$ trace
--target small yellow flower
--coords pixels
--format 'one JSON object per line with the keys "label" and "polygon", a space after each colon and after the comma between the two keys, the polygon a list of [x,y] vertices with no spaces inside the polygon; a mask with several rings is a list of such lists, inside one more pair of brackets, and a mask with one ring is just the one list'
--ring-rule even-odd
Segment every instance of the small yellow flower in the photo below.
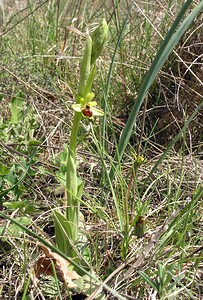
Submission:
{"label": "small yellow flower", "polygon": [[137,162],[139,165],[143,163],[145,159],[143,159],[145,158],[139,155],[137,157]]}
{"label": "small yellow flower", "polygon": [[133,155],[136,163],[139,165],[141,165],[145,160],[145,158],[139,155],[138,156],[132,152]]}

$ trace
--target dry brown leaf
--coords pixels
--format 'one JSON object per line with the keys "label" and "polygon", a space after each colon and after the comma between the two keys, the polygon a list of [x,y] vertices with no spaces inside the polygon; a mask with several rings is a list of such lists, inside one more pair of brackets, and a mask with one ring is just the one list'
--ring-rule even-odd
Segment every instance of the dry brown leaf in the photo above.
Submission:
{"label": "dry brown leaf", "polygon": [[80,278],[80,276],[74,271],[68,270],[68,265],[71,264],[67,262],[64,258],[57,254],[57,253],[53,252],[45,246],[41,244],[40,245],[40,246],[44,253],[44,255],[40,256],[34,266],[34,269],[36,278],[39,278],[41,274],[53,276],[54,275],[53,266],[54,265],[57,277],[61,282],[65,282],[70,289],[76,287],[75,283],[71,280],[75,280]]}

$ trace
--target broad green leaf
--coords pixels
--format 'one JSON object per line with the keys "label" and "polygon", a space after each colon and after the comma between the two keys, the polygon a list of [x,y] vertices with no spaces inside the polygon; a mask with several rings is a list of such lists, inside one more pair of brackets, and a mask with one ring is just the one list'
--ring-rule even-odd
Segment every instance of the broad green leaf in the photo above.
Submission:
{"label": "broad green leaf", "polygon": [[14,186],[16,183],[18,179],[16,173],[16,169],[14,164],[10,169],[8,173],[5,178],[6,183],[7,182],[12,186]]}
{"label": "broad green leaf", "polygon": [[[5,235],[5,239],[8,234],[13,237],[21,237],[24,232],[25,232],[21,227],[16,224],[12,223],[6,228],[6,235],[5,232],[5,226],[1,226],[0,229],[0,235],[3,236]],[[27,217],[18,217],[14,219],[18,224],[23,226],[25,227],[31,224],[31,219]]]}
{"label": "broad green leaf", "polygon": [[16,124],[20,121],[21,121],[23,113],[23,108],[25,104],[24,98],[22,93],[20,91],[16,96],[12,98],[11,103],[11,117],[10,121],[12,124]]}
{"label": "broad green leaf", "polygon": [[28,201],[24,200],[25,201],[13,201],[5,202],[4,201],[3,206],[7,208],[7,209],[12,211],[17,209],[22,212],[25,213],[29,214],[34,213],[38,213],[41,211],[37,209],[33,206],[35,205],[30,204]]}
{"label": "broad green leaf", "polygon": [[10,210],[14,210],[19,209],[21,212],[22,210],[25,206],[25,203],[22,201],[10,201],[8,202],[4,202],[4,207],[6,207]]}
{"label": "broad green leaf", "polygon": [[54,216],[55,232],[55,238],[58,249],[70,257],[72,257],[76,256],[76,255],[69,240],[69,236],[70,237],[72,233],[70,224],[62,213],[58,211],[54,211],[53,216]]}
{"label": "broad green leaf", "polygon": [[10,168],[7,167],[7,166],[0,162],[0,175],[2,176],[3,175],[7,175],[9,173],[10,169]]}

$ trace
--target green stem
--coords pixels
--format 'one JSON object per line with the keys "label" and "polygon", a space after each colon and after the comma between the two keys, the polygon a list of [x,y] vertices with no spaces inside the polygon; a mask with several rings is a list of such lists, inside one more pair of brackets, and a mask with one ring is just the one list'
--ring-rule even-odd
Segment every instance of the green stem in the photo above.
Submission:
{"label": "green stem", "polygon": [[[78,198],[78,184],[76,168],[76,156],[77,138],[78,134],[79,126],[82,116],[82,112],[75,112],[72,128],[71,132],[70,141],[68,152],[67,164],[66,187],[66,198],[67,196],[66,203],[67,207],[66,208],[66,218],[70,225],[70,237],[73,242],[77,242],[78,240],[79,215],[79,210],[80,202]],[[85,97],[84,95],[85,83],[89,76],[90,71],[90,67],[92,46],[92,40],[90,36],[87,39],[85,51],[80,67],[80,79],[79,83],[78,96]],[[77,96],[77,103],[79,102],[79,98]]]}
{"label": "green stem", "polygon": [[80,122],[82,117],[82,113],[78,112],[75,112],[72,128],[70,139],[70,151],[74,153],[75,157],[76,155],[76,148],[77,138],[79,127]]}
{"label": "green stem", "polygon": [[79,124],[82,117],[82,113],[75,112],[71,134],[70,139],[70,144],[68,154],[67,165],[66,186],[66,194],[67,200],[66,217],[67,219],[70,223],[71,233],[71,237],[72,241],[76,241],[78,240],[78,236],[79,214],[79,204],[80,204],[77,198],[78,185],[77,184],[76,162],[76,155],[77,137],[79,128]]}
{"label": "green stem", "polygon": [[[70,139],[69,149],[67,163],[66,188],[67,203],[66,214],[67,219],[70,223],[71,233],[71,237],[72,241],[77,241],[78,237],[79,213],[79,207],[80,205],[78,197],[77,199],[78,189],[77,179],[76,164],[76,154],[77,138],[79,127],[80,122],[82,117],[82,112],[75,112],[72,128]],[[90,36],[88,36],[86,44],[85,51],[80,67],[80,78],[78,92],[78,96],[85,98],[86,94],[84,92],[86,85],[86,80],[87,83],[92,82],[92,75],[90,80],[88,80],[90,73],[91,56],[92,46],[92,40]],[[77,103],[79,102],[79,98],[77,98]],[[91,89],[91,83],[90,86]]]}

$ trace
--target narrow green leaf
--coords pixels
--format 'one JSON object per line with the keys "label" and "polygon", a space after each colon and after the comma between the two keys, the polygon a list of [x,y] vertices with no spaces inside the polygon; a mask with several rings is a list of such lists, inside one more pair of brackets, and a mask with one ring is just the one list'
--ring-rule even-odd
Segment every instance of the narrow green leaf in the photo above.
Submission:
{"label": "narrow green leaf", "polygon": [[57,297],[59,300],[63,300],[62,297],[60,288],[59,283],[59,281],[56,273],[56,269],[53,261],[51,260],[52,267],[53,271],[54,278],[58,293]]}
{"label": "narrow green leaf", "polygon": [[140,270],[139,274],[144,280],[145,281],[155,290],[158,292],[158,288],[155,283],[145,272],[141,271]]}
{"label": "narrow green leaf", "polygon": [[27,296],[28,289],[30,284],[31,274],[29,274],[28,279],[25,280],[23,293],[22,298],[21,300],[27,300],[28,299]]}
{"label": "narrow green leaf", "polygon": [[29,140],[28,142],[28,146],[39,146],[42,142],[43,141],[37,140]]}
{"label": "narrow green leaf", "polygon": [[165,274],[165,268],[162,264],[158,263],[158,276],[160,284],[160,288],[162,288],[163,290],[164,286]]}

